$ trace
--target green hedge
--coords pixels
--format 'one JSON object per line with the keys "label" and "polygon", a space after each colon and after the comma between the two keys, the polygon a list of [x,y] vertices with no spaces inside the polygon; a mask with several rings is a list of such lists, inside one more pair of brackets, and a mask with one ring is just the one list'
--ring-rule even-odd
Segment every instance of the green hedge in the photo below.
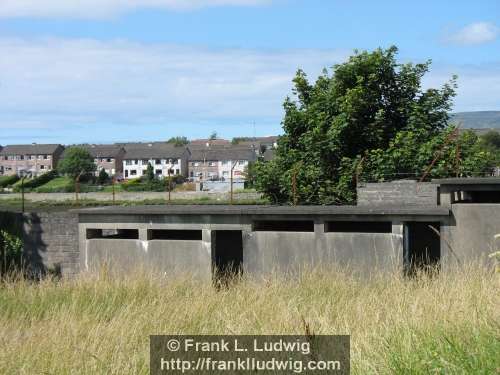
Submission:
{"label": "green hedge", "polygon": [[4,188],[8,186],[12,185],[18,181],[20,176],[14,175],[11,176],[1,176],[0,179],[0,188]]}
{"label": "green hedge", "polygon": [[[39,176],[29,180],[24,181],[24,187],[25,191],[34,189],[41,186],[46,184],[57,177],[58,175],[57,170],[53,170],[51,171],[43,174]],[[14,187],[14,192],[20,192],[21,190],[21,186],[22,185],[18,184]]]}

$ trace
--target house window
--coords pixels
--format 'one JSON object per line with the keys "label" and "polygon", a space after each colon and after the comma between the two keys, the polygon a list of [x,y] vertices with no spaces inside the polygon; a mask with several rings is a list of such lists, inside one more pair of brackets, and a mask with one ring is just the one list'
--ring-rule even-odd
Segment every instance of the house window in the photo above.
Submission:
{"label": "house window", "polygon": [[137,170],[131,170],[130,173],[130,175],[134,176],[137,175]]}
{"label": "house window", "polygon": [[138,165],[139,164],[139,160],[137,159],[134,160],[134,165]]}
{"label": "house window", "polygon": [[162,175],[162,170],[160,169],[156,169],[155,173],[157,174],[155,175]]}
{"label": "house window", "polygon": [[238,161],[238,165],[245,165],[246,163],[247,162],[243,160],[239,160],[241,161]]}
{"label": "house window", "polygon": [[126,160],[125,163],[125,165],[130,166],[128,165],[132,165],[132,161],[130,160]]}
{"label": "house window", "polygon": [[113,159],[109,158],[105,161],[107,161],[109,163],[113,161]]}
{"label": "house window", "polygon": [[44,155],[43,157],[45,161],[46,160],[48,159],[48,155]]}
{"label": "house window", "polygon": [[155,162],[156,165],[160,165],[161,164],[161,160],[160,159],[156,159]]}
{"label": "house window", "polygon": [[43,170],[45,169],[45,166],[44,165],[40,165],[40,169]]}
{"label": "house window", "polygon": [[178,169],[176,169],[175,172],[176,175],[179,175],[180,174],[180,170]]}
{"label": "house window", "polygon": [[142,161],[142,165],[146,165],[150,162],[146,159],[143,159]]}
{"label": "house window", "polygon": [[199,166],[199,162],[195,162],[194,164],[193,162],[194,166],[197,166],[195,167]]}
{"label": "house window", "polygon": [[224,160],[223,162],[222,160],[222,165],[228,165],[229,161],[228,160]]}
{"label": "house window", "polygon": [[216,166],[216,162],[212,161],[211,161],[207,164],[212,167],[215,166]]}

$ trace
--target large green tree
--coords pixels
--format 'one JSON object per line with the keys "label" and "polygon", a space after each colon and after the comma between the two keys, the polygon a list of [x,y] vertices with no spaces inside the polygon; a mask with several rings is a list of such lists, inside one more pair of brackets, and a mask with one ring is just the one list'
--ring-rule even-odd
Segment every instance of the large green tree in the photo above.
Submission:
{"label": "large green tree", "polygon": [[[357,52],[344,63],[334,66],[331,74],[325,69],[313,85],[309,82],[305,73],[299,69],[294,79],[293,98],[287,98],[284,103],[285,115],[282,123],[284,134],[279,140],[275,158],[268,163],[260,162],[255,164],[256,187],[274,202],[279,203],[293,202],[307,204],[341,204],[355,202],[355,176],[366,179],[384,180],[423,175],[437,154],[441,153],[440,162],[428,173],[429,177],[441,176],[461,165],[461,173],[467,173],[471,170],[481,170],[487,167],[490,155],[486,152],[479,159],[473,151],[477,151],[477,138],[470,134],[454,137],[453,129],[447,124],[456,86],[456,76],[438,89],[423,89],[421,85],[422,78],[429,70],[430,62],[415,64],[409,63],[401,64],[396,61],[397,47],[368,52]],[[449,151],[457,149],[461,152],[458,158]],[[454,147],[458,141],[462,147]]]}
{"label": "large green tree", "polygon": [[80,147],[69,147],[65,152],[64,157],[59,161],[57,169],[59,173],[68,175],[74,178],[81,175],[81,176],[92,173],[96,170],[96,166],[93,158],[89,152],[85,149]]}

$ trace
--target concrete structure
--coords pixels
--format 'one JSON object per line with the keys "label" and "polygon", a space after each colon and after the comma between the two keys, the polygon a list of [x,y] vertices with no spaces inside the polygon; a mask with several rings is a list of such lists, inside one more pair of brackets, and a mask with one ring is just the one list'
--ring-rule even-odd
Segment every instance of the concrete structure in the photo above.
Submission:
{"label": "concrete structure", "polygon": [[275,271],[294,271],[307,266],[324,266],[330,263],[335,263],[364,272],[375,269],[403,268],[405,264],[404,227],[413,223],[440,223],[446,221],[449,215],[449,209],[440,207],[431,208],[389,209],[346,206],[317,207],[233,206],[155,206],[151,207],[119,207],[79,210],[79,221],[81,265],[83,269],[92,271],[105,264],[120,270],[139,266],[170,274],[180,271],[193,273],[208,279],[215,273],[215,269],[235,268],[252,275],[268,275]]}
{"label": "concrete structure", "polygon": [[215,146],[209,147],[203,146],[195,147],[191,146],[191,156],[189,162],[189,178],[194,181],[220,180],[227,181],[231,179],[231,171],[233,168],[233,180],[245,180],[244,173],[250,162],[253,162],[258,158],[252,148],[233,146],[229,147],[221,146]]}
{"label": "concrete structure", "polygon": [[140,178],[144,175],[149,163],[153,166],[155,173],[159,178],[163,178],[169,175],[173,176],[180,175],[187,177],[188,173],[188,162],[190,155],[190,150],[183,146],[177,146],[163,142],[155,142],[153,143],[135,143],[123,144],[126,153],[123,159],[123,177],[126,179]]}
{"label": "concrete structure", "polygon": [[[307,267],[338,265],[349,268],[352,272],[367,275],[376,270],[398,270],[410,272],[419,267],[439,265],[444,269],[471,261],[492,262],[488,257],[500,244],[495,244],[494,234],[500,233],[500,179],[436,179],[436,197],[424,205],[404,204],[403,184],[411,191],[416,185],[397,183],[387,187],[383,194],[393,204],[354,206],[175,206],[108,207],[79,210],[73,213],[21,214],[27,253],[34,264],[39,263],[45,268],[58,268],[63,275],[71,275],[79,271],[95,271],[104,266],[113,271],[122,272],[139,267],[164,275],[171,275],[188,272],[204,280],[221,277],[221,270],[231,270],[258,277],[267,276],[275,272],[296,272]],[[395,192],[393,201],[388,191]]]}
{"label": "concrete structure", "polygon": [[60,158],[64,150],[64,146],[57,144],[38,144],[34,143],[29,145],[9,145],[4,147],[0,152],[0,175],[19,175],[27,173],[36,176],[55,169]]}
{"label": "concrete structure", "polygon": [[388,183],[362,183],[357,186],[357,204],[361,206],[386,205],[415,206],[434,206],[438,205],[438,185],[433,183],[426,182],[420,183],[413,180],[401,180]]}
{"label": "concrete structure", "polygon": [[62,211],[22,213],[16,212],[4,212],[0,212],[0,227],[7,229],[22,237],[24,245],[24,253],[25,269],[35,277],[42,276],[48,273],[65,277],[72,277],[80,273],[80,258],[78,244],[78,215],[73,212]]}
{"label": "concrete structure", "polygon": [[[103,168],[109,176],[114,176],[121,177],[123,170],[123,159],[125,154],[125,150],[123,147],[116,145],[106,145],[86,144],[81,145],[69,146],[65,151],[73,147],[78,147],[83,148],[88,151],[93,158],[96,166],[96,170],[95,175],[97,176]],[[62,157],[64,158],[64,152]]]}

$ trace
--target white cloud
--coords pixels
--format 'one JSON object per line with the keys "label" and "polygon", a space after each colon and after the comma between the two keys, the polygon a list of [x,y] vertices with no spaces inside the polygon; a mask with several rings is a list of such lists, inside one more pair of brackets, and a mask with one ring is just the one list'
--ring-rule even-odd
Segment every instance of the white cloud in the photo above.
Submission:
{"label": "white cloud", "polygon": [[458,84],[457,95],[454,101],[455,106],[453,110],[457,112],[466,111],[476,111],[499,110],[500,96],[500,61],[490,63],[475,65],[447,65],[435,64],[431,67],[431,71],[426,77],[423,82],[425,87],[439,87],[444,83],[449,80],[453,74],[458,74]]}
{"label": "white cloud", "polygon": [[[18,39],[0,38],[0,144],[31,141],[74,142],[90,140],[103,141],[130,139],[158,139],[172,135],[203,136],[217,129],[220,134],[251,135],[253,130],[247,126],[255,121],[260,133],[267,134],[278,131],[282,115],[283,99],[291,93],[293,73],[300,67],[314,80],[323,68],[345,60],[352,51],[307,49],[277,50],[243,49],[213,49],[162,44],[143,44],[124,41],[102,41],[79,39]],[[498,109],[500,101],[500,62],[487,65],[459,66],[433,65],[424,86],[438,87],[455,73],[459,74],[459,87],[455,111]]]}
{"label": "white cloud", "polygon": [[54,39],[21,40],[0,38],[0,129],[29,128],[66,129],[73,126],[95,126],[100,123],[115,124],[136,124],[228,122],[244,119],[280,121],[283,99],[290,93],[291,81],[297,68],[301,67],[314,78],[320,73],[322,68],[340,62],[348,55],[348,51],[324,50],[278,50],[210,49],[159,44],[140,44],[123,41],[109,41]]}
{"label": "white cloud", "polygon": [[192,10],[205,7],[226,6],[252,6],[265,4],[270,2],[270,0],[0,0],[0,17],[60,17],[83,18],[101,18],[140,9]]}
{"label": "white cloud", "polygon": [[499,36],[500,30],[495,24],[487,22],[476,22],[468,25],[451,35],[447,39],[448,41],[456,44],[465,45],[474,45],[481,44],[493,41]]}

